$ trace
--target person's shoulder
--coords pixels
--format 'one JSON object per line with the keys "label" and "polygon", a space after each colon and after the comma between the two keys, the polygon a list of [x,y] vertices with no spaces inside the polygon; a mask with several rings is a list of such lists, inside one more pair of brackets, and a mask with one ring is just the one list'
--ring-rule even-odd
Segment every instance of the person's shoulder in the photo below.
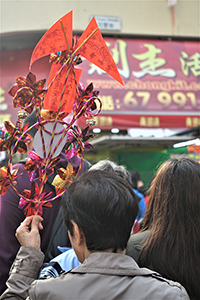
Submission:
{"label": "person's shoulder", "polygon": [[[63,252],[57,256],[51,260],[54,261],[55,261],[59,263],[66,259],[70,259],[75,257],[76,256],[74,250],[72,248],[64,247],[58,247],[59,250]],[[63,248],[64,250],[64,251],[62,250]]]}
{"label": "person's shoulder", "polygon": [[148,237],[149,235],[149,230],[145,230],[134,234],[132,234],[128,241],[128,245],[133,244],[137,245],[138,244],[140,245],[144,243]]}
{"label": "person's shoulder", "polygon": [[128,241],[127,245],[126,252],[127,255],[132,257],[137,263],[138,261],[138,257],[143,245],[147,239],[149,234],[149,230],[146,230],[141,232],[133,234],[132,234]]}
{"label": "person's shoulder", "polygon": [[[134,293],[134,290],[138,291],[138,298],[141,299],[156,299],[163,300],[167,299],[174,300],[190,300],[190,299],[184,287],[179,283],[165,278],[156,272],[152,272],[149,276],[144,276],[140,275],[133,279],[136,279],[134,280],[135,286],[132,286]],[[138,272],[142,270],[148,270],[150,269],[143,268],[139,268]]]}
{"label": "person's shoulder", "polygon": [[74,276],[69,270],[60,274],[60,275],[55,277],[53,276],[43,277],[36,280],[32,283],[29,289],[29,295],[30,299],[36,299],[40,300],[47,299],[72,299],[74,293],[77,289],[77,277]]}
{"label": "person's shoulder", "polygon": [[137,196],[141,198],[142,199],[144,199],[143,193],[142,195],[138,190],[133,188],[133,190]]}
{"label": "person's shoulder", "polygon": [[190,300],[190,299],[184,287],[179,283],[163,277],[159,274],[157,273],[155,274],[156,273],[152,274],[152,278],[156,280],[155,281],[151,283],[151,287],[155,286],[155,289],[156,293],[159,293],[159,291],[162,295],[161,300],[163,299],[167,299],[169,298],[170,300],[174,299],[175,300]]}
{"label": "person's shoulder", "polygon": [[70,249],[66,251],[58,256],[57,259],[56,259],[61,266],[63,270],[67,271],[71,269],[73,269],[80,265],[80,263],[73,249]]}
{"label": "person's shoulder", "polygon": [[137,295],[139,296],[134,299],[157,299],[162,300],[166,299],[175,300],[190,300],[190,299],[184,287],[179,283],[165,278],[160,274],[159,273],[148,268],[142,268],[138,267],[135,271],[136,271],[135,275],[133,278],[133,283],[131,289],[135,296]]}
{"label": "person's shoulder", "polygon": [[27,173],[24,169],[27,159],[28,158],[25,158],[16,163],[12,165],[12,170],[14,170],[18,169],[17,175],[19,176],[16,178],[20,178],[20,175],[21,177],[24,173],[27,174]]}

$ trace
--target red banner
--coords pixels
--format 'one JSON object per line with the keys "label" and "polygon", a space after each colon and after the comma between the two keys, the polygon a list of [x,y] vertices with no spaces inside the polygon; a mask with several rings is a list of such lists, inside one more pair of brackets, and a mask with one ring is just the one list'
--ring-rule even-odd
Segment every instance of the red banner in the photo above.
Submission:
{"label": "red banner", "polygon": [[[138,127],[147,128],[190,128],[200,125],[200,46],[198,42],[186,41],[151,40],[104,38],[117,66],[124,83],[124,86],[120,84],[110,76],[88,61],[84,60],[79,68],[83,70],[80,80],[86,86],[92,81],[94,85],[94,89],[100,91],[100,97],[103,104],[102,111],[96,119],[96,127],[103,129],[109,129],[115,127],[122,129]],[[11,119],[14,123],[16,119],[16,110],[12,106],[12,98],[6,94],[15,81],[15,77],[27,75],[32,49],[24,49],[22,50],[17,50],[1,52],[1,67],[0,104],[1,110],[0,127],[4,119]],[[50,66],[48,62],[48,58],[44,58],[34,63],[32,71],[37,76],[37,80],[48,78]]]}

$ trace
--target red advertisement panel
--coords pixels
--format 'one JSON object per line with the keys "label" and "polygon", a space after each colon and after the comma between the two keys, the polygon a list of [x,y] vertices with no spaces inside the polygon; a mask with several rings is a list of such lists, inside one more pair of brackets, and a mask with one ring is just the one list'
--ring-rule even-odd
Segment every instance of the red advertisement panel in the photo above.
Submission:
{"label": "red advertisement panel", "polygon": [[[200,46],[198,42],[186,41],[152,40],[104,38],[105,41],[112,55],[124,83],[124,87],[110,76],[85,59],[79,68],[83,70],[80,80],[86,86],[91,82],[93,82],[95,90],[99,90],[101,99],[103,104],[102,111],[96,119],[96,127],[103,129],[109,129],[115,127],[122,129],[138,127],[146,128],[190,128],[200,125]],[[27,75],[30,58],[33,49],[25,49],[21,50],[17,50],[1,52],[1,60],[0,105],[1,111],[0,126],[4,119],[10,118],[14,123],[16,116],[16,110],[12,106],[12,98],[6,94],[15,81],[15,77]],[[37,75],[37,80],[48,78],[50,66],[48,62],[48,58],[44,58],[32,64],[32,72]],[[81,121],[80,125],[86,122]]]}

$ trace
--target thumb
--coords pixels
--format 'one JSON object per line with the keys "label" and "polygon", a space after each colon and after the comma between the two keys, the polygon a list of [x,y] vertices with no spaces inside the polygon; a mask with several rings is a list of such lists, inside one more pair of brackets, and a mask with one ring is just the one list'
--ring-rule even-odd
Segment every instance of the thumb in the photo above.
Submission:
{"label": "thumb", "polygon": [[41,223],[43,220],[43,218],[37,215],[35,215],[32,220],[31,227],[31,231],[34,230],[40,231],[38,230],[41,229],[42,225]]}

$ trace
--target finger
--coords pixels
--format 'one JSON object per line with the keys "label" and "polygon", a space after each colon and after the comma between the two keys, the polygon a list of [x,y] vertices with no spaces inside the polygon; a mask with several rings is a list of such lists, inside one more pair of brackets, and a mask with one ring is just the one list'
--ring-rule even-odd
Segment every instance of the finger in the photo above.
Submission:
{"label": "finger", "polygon": [[43,226],[41,222],[39,224],[39,229],[42,230],[43,230]]}
{"label": "finger", "polygon": [[31,230],[37,229],[36,230],[40,229],[41,225],[42,227],[41,221],[43,221],[43,218],[37,215],[36,217],[36,215],[34,216],[33,217],[31,225]]}
{"label": "finger", "polygon": [[33,216],[28,216],[30,217],[26,217],[22,223],[21,222],[20,226],[30,226],[31,222],[32,222]]}

